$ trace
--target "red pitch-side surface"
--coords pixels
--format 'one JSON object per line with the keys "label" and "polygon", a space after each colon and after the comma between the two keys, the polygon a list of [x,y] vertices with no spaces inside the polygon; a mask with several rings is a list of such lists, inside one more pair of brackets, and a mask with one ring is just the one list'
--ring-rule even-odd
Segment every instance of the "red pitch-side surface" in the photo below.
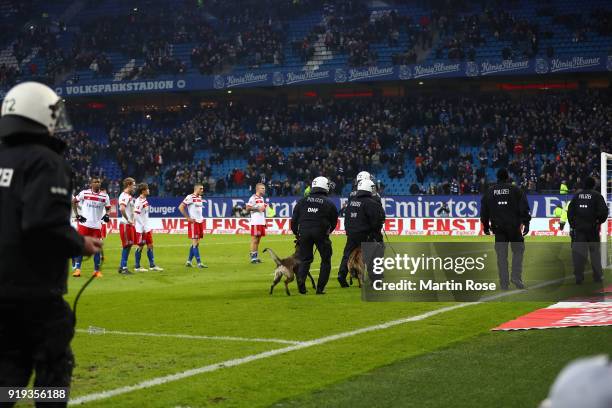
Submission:
{"label": "red pitch-side surface", "polygon": [[599,297],[578,302],[560,302],[546,308],[540,309],[505,323],[491,330],[498,331],[539,329],[571,327],[608,326],[612,326],[612,285],[603,289],[600,293],[610,293],[610,295],[603,298]]}

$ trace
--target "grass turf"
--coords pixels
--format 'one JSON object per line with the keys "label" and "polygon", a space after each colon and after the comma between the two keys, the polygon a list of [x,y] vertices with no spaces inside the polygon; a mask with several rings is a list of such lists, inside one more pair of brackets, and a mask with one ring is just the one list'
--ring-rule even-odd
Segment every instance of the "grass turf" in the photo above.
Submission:
{"label": "grass turf", "polygon": [[467,341],[385,366],[290,400],[284,400],[273,405],[275,407],[291,408],[328,407],[422,407],[536,407],[546,397],[550,386],[564,365],[575,358],[601,353],[612,354],[612,327],[595,327],[529,331],[523,332],[499,332],[480,335]]}
{"label": "grass turf", "polygon": [[[333,269],[326,296],[300,296],[294,284],[291,288],[293,296],[287,297],[279,285],[273,297],[267,294],[271,280],[272,262],[262,253],[265,264],[253,265],[248,264],[248,236],[208,236],[200,249],[209,269],[190,269],[183,266],[190,246],[186,236],[158,235],[156,239],[155,260],[166,271],[138,273],[132,276],[121,276],[116,272],[120,253],[118,236],[110,235],[105,248],[104,278],[94,281],[80,300],[76,327],[82,330],[92,326],[116,331],[280,339],[305,341],[427,312],[449,305],[438,303],[364,303],[357,288],[339,289],[335,278],[345,237],[334,237]],[[314,391],[323,390],[323,395],[329,395],[334,386],[381,367],[436,355],[441,350],[452,350],[454,345],[473,342],[494,326],[545,305],[541,303],[492,303],[469,306],[426,319],[347,338],[230,368],[223,369],[89,403],[88,406],[111,407],[170,407],[179,406],[262,407],[279,403],[298,404],[319,401]],[[74,374],[72,397],[77,397],[191,369],[287,346],[279,343],[250,342],[78,333],[73,341],[77,364]],[[269,236],[264,239],[262,247],[269,246],[282,255],[292,253],[292,242],[289,237]],[[518,346],[504,353],[505,358],[529,358],[539,361],[539,351],[523,350]],[[68,301],[72,300],[85,278],[70,278]],[[564,343],[569,331],[557,330],[546,335]],[[450,358],[445,374],[462,373],[465,365],[453,365]],[[491,356],[475,356],[469,363],[487,359],[501,359],[501,353],[494,351]],[[464,387],[484,392],[483,380],[475,380]],[[513,370],[505,374],[509,384],[522,373]],[[560,365],[567,360],[562,355],[550,355]],[[86,261],[83,270],[84,277],[90,273],[91,261]],[[541,378],[538,390],[548,385],[550,378]],[[517,334],[497,334],[500,339],[516,338]],[[392,241],[406,241],[419,238],[391,237]],[[479,373],[486,379],[496,373],[489,370]],[[445,387],[444,382],[434,381],[433,386]],[[329,406],[334,406],[337,400],[329,399]],[[312,274],[318,275],[315,261]]]}

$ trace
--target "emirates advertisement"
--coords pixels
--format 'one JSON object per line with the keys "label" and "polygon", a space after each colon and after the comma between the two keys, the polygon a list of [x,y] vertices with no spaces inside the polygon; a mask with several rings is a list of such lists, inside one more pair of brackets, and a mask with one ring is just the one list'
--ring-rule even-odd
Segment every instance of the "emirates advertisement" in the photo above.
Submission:
{"label": "emirates advertisement", "polygon": [[[387,219],[384,227],[386,234],[405,236],[413,235],[432,236],[473,236],[484,235],[478,217],[469,217],[453,216],[454,213],[469,212],[478,212],[476,200],[468,201],[465,196],[460,199],[449,200],[454,206],[450,217],[421,217],[419,213],[435,213],[435,211],[429,211],[429,207],[436,208],[439,203],[448,203],[439,196],[430,196],[423,205],[421,196],[413,200],[419,204],[408,213],[415,213],[415,217],[392,217],[393,213],[399,211],[391,211],[387,208]],[[549,215],[560,202],[555,195],[531,197],[531,210],[533,218],[530,224],[529,236],[569,236],[569,225],[565,225],[563,230],[560,230],[559,219],[548,216],[533,216],[537,214]],[[161,205],[179,200],[151,198],[155,211],[150,219],[155,233],[187,234],[187,222],[184,218],[175,216],[177,212],[174,207]],[[250,234],[249,219],[224,216],[205,217],[205,234]],[[290,217],[284,216],[292,207],[286,198],[287,211],[282,210],[281,203],[274,203],[276,213],[280,216],[267,219],[266,234],[291,234]],[[112,199],[111,221],[107,227],[110,234],[118,231],[117,200]],[[231,208],[230,203],[220,202],[211,203],[210,207],[218,209],[217,213],[228,213]],[[341,217],[333,234],[344,234],[344,221]],[[607,226],[609,234],[612,230],[612,220],[608,220]],[[233,202],[234,205],[245,204]],[[407,205],[406,208],[413,208]]]}
{"label": "emirates advertisement", "polygon": [[[385,232],[389,235],[396,235],[407,236],[411,235],[432,236],[474,236],[483,235],[479,218],[388,218],[384,226]],[[205,234],[250,234],[249,218],[204,218],[205,228]],[[533,218],[530,224],[529,236],[569,236],[569,225],[565,225],[564,230],[559,230],[559,218]],[[188,222],[183,218],[150,218],[155,233],[186,234]],[[265,233],[273,235],[291,234],[290,218],[268,218]],[[345,234],[343,219],[340,219],[333,234]],[[115,233],[118,229],[118,219],[113,218],[109,226],[109,233]],[[607,226],[610,232],[612,229],[612,221],[609,219]]]}

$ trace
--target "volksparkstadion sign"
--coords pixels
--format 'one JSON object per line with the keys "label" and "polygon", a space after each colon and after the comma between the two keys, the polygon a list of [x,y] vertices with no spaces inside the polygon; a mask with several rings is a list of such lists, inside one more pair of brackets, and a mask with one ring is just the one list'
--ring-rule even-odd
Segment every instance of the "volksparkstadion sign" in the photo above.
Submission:
{"label": "volksparkstadion sign", "polygon": [[[215,89],[219,90],[242,87],[252,87],[289,86],[307,83],[312,84],[340,83],[370,81],[396,81],[417,80],[433,77],[440,78],[479,77],[501,75],[516,75],[549,74],[564,72],[599,72],[612,71],[612,56],[605,55],[593,56],[582,55],[565,58],[541,58],[515,61],[511,60],[488,59],[471,62],[439,62],[428,64],[418,64],[395,66],[374,66],[362,68],[345,67],[333,69],[311,70],[288,70],[276,69],[272,71],[258,70],[246,72],[207,76],[197,74],[168,76],[155,80],[127,81],[85,81],[75,84],[68,81],[62,86],[56,88],[57,93],[66,96],[121,94],[137,94],[141,93],[195,91]],[[0,98],[7,91],[0,88]]]}

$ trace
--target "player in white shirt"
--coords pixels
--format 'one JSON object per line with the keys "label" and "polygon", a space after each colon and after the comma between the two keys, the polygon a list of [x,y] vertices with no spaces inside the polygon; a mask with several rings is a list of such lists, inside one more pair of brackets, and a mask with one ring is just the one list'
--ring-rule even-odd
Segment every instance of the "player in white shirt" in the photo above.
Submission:
{"label": "player in white shirt", "polygon": [[263,197],[265,194],[266,188],[263,183],[257,183],[255,190],[255,194],[251,196],[246,206],[246,210],[250,213],[251,241],[250,248],[250,262],[253,264],[262,262],[258,256],[258,248],[261,238],[266,234],[266,217],[265,212],[267,204],[265,202]]}
{"label": "player in white shirt", "polygon": [[135,200],[133,196],[136,187],[135,180],[129,177],[123,180],[123,192],[120,194],[118,202],[119,206],[119,211],[121,216],[119,229],[122,246],[122,254],[118,273],[125,275],[130,275],[131,273],[127,268],[128,259],[131,248],[135,241],[134,210],[134,206]]}
{"label": "player in white shirt", "polygon": [[147,199],[149,193],[149,189],[147,183],[140,183],[137,189],[139,196],[136,200],[134,205],[135,235],[135,244],[139,246],[135,253],[135,271],[142,272],[147,271],[148,269],[140,266],[140,262],[143,248],[146,243],[147,246],[147,255],[149,260],[150,270],[157,271],[163,271],[163,268],[156,266],[154,259],[153,247],[152,228],[149,221],[149,216],[150,206]]}
{"label": "player in white shirt", "polygon": [[[73,210],[78,222],[78,232],[82,235],[101,239],[102,235],[102,222],[109,222],[110,199],[108,195],[101,191],[101,182],[100,177],[94,176],[90,178],[90,189],[83,190],[74,198],[72,204]],[[101,256],[99,252],[94,255],[94,275],[101,278]],[[73,273],[73,277],[81,277],[81,272],[82,256],[76,260],[75,269]]]}
{"label": "player in white shirt", "polygon": [[207,265],[203,264],[201,261],[199,250],[199,240],[203,238],[204,222],[204,218],[202,213],[203,207],[203,202],[202,198],[203,190],[203,185],[199,183],[194,185],[193,194],[188,195],[179,206],[179,210],[183,216],[188,220],[188,237],[192,240],[192,244],[190,248],[189,256],[185,266],[192,267],[192,260],[195,256],[198,268],[207,268]]}

